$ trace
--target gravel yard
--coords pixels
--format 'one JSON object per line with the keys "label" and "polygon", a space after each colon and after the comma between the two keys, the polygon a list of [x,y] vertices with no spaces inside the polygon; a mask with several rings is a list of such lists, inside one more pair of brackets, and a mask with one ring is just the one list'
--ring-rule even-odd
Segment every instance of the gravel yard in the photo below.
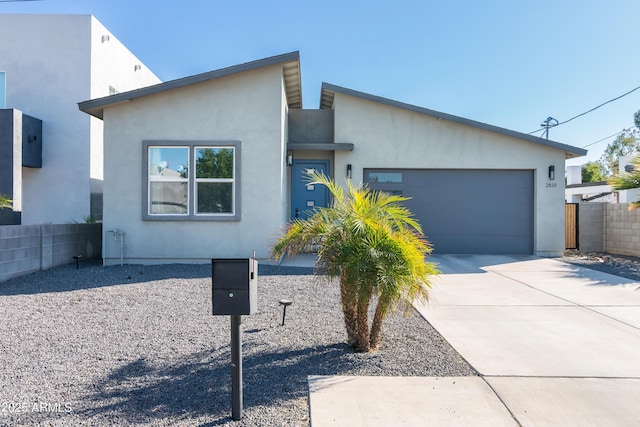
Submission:
{"label": "gravel yard", "polygon": [[[87,261],[76,271],[75,263],[0,283],[0,425],[90,425],[307,426],[308,422],[307,375],[461,376],[477,374],[427,322],[412,311],[407,318],[400,313],[390,316],[385,324],[382,348],[378,353],[358,354],[351,352],[344,342],[345,336],[336,286],[329,286],[310,275],[309,269],[260,266],[258,315],[243,316],[244,416],[241,422],[231,422],[230,320],[228,316],[211,316],[210,265],[180,265],[103,267]],[[277,301],[286,298],[295,302],[287,309],[286,326],[280,326],[282,310]]]}
{"label": "gravel yard", "polygon": [[623,255],[613,255],[605,253],[601,253],[581,252],[573,250],[568,250],[559,260],[576,265],[593,269],[603,272],[620,276],[631,280],[640,281],[640,258]]}

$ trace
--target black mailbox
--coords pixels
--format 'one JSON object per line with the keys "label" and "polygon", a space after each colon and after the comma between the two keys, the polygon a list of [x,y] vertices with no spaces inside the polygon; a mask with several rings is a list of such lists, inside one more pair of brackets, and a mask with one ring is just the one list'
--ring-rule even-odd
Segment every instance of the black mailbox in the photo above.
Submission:
{"label": "black mailbox", "polygon": [[258,262],[254,259],[247,258],[245,259],[212,259],[212,302],[214,315],[249,315],[257,312],[257,288]]}

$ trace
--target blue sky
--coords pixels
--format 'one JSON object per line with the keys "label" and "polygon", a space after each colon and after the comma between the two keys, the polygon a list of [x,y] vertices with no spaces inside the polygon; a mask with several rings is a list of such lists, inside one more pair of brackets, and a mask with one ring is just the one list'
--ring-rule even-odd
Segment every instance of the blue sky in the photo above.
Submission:
{"label": "blue sky", "polygon": [[[640,62],[638,37],[640,2],[635,0],[529,1],[498,0],[348,1],[182,0],[149,2],[137,0],[44,0],[24,2],[4,2],[0,1],[0,13],[69,13],[92,14],[164,81],[292,51],[301,51],[304,108],[317,108],[321,83],[326,82],[526,133],[537,129],[548,116],[563,121],[640,86]],[[640,110],[640,89],[631,94],[567,124],[550,129],[551,140],[582,147],[633,125],[633,112]],[[597,159],[613,137],[589,147],[589,156],[568,162],[573,165]]]}

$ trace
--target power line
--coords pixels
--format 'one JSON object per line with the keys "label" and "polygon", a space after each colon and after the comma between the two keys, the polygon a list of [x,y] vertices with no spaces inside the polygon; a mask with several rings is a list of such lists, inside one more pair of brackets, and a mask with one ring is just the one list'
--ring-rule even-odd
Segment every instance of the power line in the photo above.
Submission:
{"label": "power line", "polygon": [[631,126],[631,127],[627,129],[623,129],[623,130],[606,137],[586,145],[580,148],[586,148],[613,137],[616,136],[617,136],[626,132],[630,132],[630,129],[634,126]]}
{"label": "power line", "polygon": [[[615,98],[609,100],[589,110],[557,124],[552,127],[555,127],[567,123],[579,117],[583,116],[600,108],[605,105],[622,98],[632,93],[640,88],[639,86]],[[530,135],[537,132],[548,129],[545,127],[543,127],[528,133]]]}
{"label": "power line", "polygon": [[617,100],[623,97],[628,95],[637,90],[640,89],[640,86],[637,87],[629,91],[624,94],[605,102],[585,112],[571,118],[563,122],[559,123],[559,125],[564,124],[589,113],[607,104]]}

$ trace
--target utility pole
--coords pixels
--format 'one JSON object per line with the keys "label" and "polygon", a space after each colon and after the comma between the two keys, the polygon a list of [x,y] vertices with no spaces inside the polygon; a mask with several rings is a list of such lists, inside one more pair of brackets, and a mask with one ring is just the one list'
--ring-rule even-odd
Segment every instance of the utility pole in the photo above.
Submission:
{"label": "utility pole", "polygon": [[550,128],[558,125],[558,121],[552,117],[548,117],[542,124],[541,122],[541,126],[545,127],[545,132],[546,138],[548,141],[549,137],[549,130]]}

